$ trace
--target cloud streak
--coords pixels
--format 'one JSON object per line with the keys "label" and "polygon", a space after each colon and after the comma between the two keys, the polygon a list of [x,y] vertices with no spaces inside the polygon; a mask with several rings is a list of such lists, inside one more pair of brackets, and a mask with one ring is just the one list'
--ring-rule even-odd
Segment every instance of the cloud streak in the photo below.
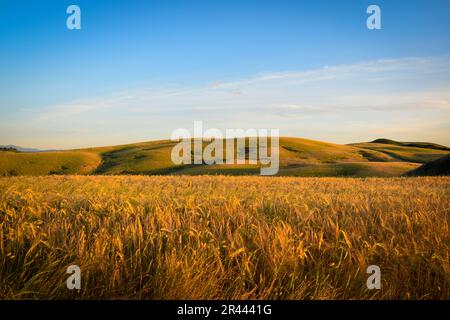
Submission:
{"label": "cloud streak", "polygon": [[[204,120],[209,127],[226,128],[279,128],[282,135],[294,135],[320,139],[326,133],[328,140],[341,143],[368,139],[382,135],[392,138],[430,140],[450,145],[450,131],[443,129],[450,118],[450,57],[427,57],[420,58],[385,59],[352,64],[331,66],[310,70],[266,73],[231,81],[215,80],[203,85],[150,87],[113,93],[109,96],[80,100],[44,108],[28,119],[30,135],[35,131],[53,147],[51,140],[51,131],[67,129],[66,141],[75,146],[89,145],[89,141],[82,142],[83,136],[72,137],[69,130],[79,127],[102,144],[113,143],[110,133],[114,132],[128,141],[143,139],[168,138],[172,130],[181,126],[190,128],[194,120]],[[422,126],[410,126],[417,121],[440,124],[434,129],[428,126],[425,133]]]}

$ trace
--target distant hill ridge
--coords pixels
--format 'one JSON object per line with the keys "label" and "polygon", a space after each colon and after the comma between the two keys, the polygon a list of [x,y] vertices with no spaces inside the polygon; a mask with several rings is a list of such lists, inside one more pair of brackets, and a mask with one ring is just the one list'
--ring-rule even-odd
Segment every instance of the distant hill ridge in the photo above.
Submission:
{"label": "distant hill ridge", "polygon": [[[201,164],[197,165],[175,165],[171,159],[171,151],[177,143],[169,140],[160,140],[123,145],[60,151],[32,152],[25,148],[20,148],[29,152],[20,152],[0,151],[0,176],[31,175],[47,175],[51,174],[68,175],[78,174],[83,175],[215,175],[260,175],[260,165],[249,164],[223,165],[218,164],[210,165]],[[401,176],[419,167],[423,164],[440,158],[450,154],[450,149],[433,143],[419,142],[399,142],[387,139],[378,139],[371,142],[356,143],[345,145],[292,137],[280,137],[280,169],[278,175],[283,176],[369,177],[374,176]]]}
{"label": "distant hill ridge", "polygon": [[44,150],[33,148],[26,148],[14,145],[0,145],[0,151],[8,151],[27,152],[40,152],[57,151],[55,150]]}
{"label": "distant hill ridge", "polygon": [[445,150],[450,151],[450,148],[449,148],[445,146],[433,143],[423,142],[400,142],[393,140],[382,138],[371,141],[370,143],[388,144],[401,146],[414,147],[432,149],[441,150]]}
{"label": "distant hill ridge", "polygon": [[0,151],[6,151],[17,152],[19,151],[15,148],[13,147],[4,146],[0,146]]}

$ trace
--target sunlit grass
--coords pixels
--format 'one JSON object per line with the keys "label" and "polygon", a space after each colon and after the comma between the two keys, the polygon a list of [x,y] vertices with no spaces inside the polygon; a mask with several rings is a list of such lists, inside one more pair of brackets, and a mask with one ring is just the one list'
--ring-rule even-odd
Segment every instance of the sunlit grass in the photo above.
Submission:
{"label": "sunlit grass", "polygon": [[[55,298],[236,299],[409,299],[450,299],[450,177],[421,178],[379,178],[361,179],[339,178],[285,178],[201,176],[193,177],[118,177],[47,176],[0,178],[0,298]],[[82,289],[73,291],[66,289],[66,267],[72,264],[80,265],[82,273]],[[381,267],[382,290],[368,290],[366,268],[374,264]]]}

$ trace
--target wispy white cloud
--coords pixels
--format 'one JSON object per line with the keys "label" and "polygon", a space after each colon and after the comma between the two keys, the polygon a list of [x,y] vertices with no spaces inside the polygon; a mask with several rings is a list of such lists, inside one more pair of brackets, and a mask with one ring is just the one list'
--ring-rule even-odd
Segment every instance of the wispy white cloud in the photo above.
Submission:
{"label": "wispy white cloud", "polygon": [[[92,137],[107,144],[116,142],[110,140],[112,133],[125,137],[128,141],[169,137],[172,130],[181,126],[190,128],[194,120],[204,120],[209,127],[225,128],[252,127],[279,128],[282,134],[319,138],[326,132],[336,142],[349,142],[374,136],[396,134],[394,127],[401,127],[401,137],[408,136],[450,144],[450,129],[446,130],[444,122],[450,125],[450,57],[429,57],[422,58],[386,59],[345,65],[329,66],[312,70],[265,73],[233,81],[215,80],[203,85],[150,87],[113,93],[109,96],[85,99],[44,108],[28,119],[30,135],[37,131],[50,142],[52,130],[59,130],[81,128],[86,135],[71,136],[68,132],[65,141],[75,146],[88,145],[89,141],[80,140]],[[426,132],[417,125],[417,120],[422,123],[441,123],[435,128],[427,127]]]}

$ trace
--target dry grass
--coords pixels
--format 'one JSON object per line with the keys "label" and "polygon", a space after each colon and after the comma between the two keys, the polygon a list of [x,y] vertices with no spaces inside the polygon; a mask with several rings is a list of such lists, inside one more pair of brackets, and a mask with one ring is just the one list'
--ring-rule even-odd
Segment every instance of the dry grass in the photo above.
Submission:
{"label": "dry grass", "polygon": [[20,176],[24,175],[35,176],[50,174],[65,174],[69,175],[80,174],[92,174],[100,164],[102,159],[98,154],[80,151],[56,151],[54,152],[33,152],[28,153],[20,152],[0,152],[0,176]]}
{"label": "dry grass", "polygon": [[[49,177],[0,178],[0,298],[56,298],[235,299],[404,299],[450,298],[450,178],[373,178],[369,179],[325,178],[198,177]],[[79,264],[82,271],[82,288],[79,292],[66,289],[66,267],[71,264]],[[372,264],[380,265],[382,277],[382,290],[367,290],[365,269]]]}

